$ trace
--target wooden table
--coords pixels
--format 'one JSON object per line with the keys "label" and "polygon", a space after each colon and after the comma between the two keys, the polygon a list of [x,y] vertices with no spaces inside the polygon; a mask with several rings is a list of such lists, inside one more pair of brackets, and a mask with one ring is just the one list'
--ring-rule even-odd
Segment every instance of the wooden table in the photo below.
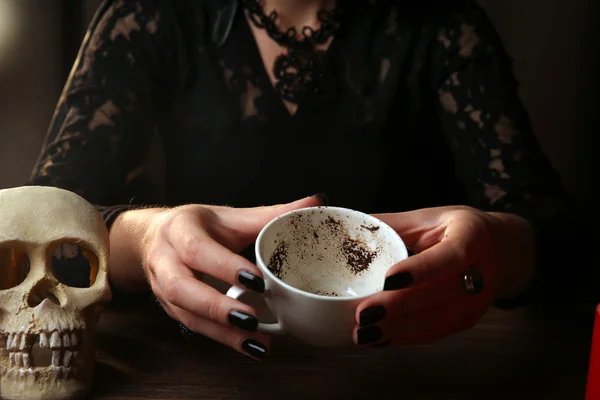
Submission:
{"label": "wooden table", "polygon": [[405,399],[476,400],[509,399],[575,400],[584,398],[591,334],[591,320],[560,314],[539,313],[529,309],[514,311],[491,310],[474,329],[432,344],[405,348],[367,349],[323,349],[310,347],[286,338],[275,338],[272,356],[267,361],[257,362],[207,339],[196,345],[181,338],[175,325],[155,303],[147,301],[117,305],[105,310],[98,328],[98,358],[92,399],[205,399],[209,400],[324,399]]}

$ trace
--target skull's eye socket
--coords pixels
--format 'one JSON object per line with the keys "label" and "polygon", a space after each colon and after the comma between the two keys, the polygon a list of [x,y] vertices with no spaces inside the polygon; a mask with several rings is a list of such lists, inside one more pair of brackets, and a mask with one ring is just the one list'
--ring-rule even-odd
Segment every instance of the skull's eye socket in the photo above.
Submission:
{"label": "skull's eye socket", "polygon": [[57,280],[68,286],[82,288],[87,288],[93,285],[97,276],[99,263],[96,254],[90,250],[73,243],[59,243],[52,250],[52,271]]}
{"label": "skull's eye socket", "polygon": [[0,247],[0,290],[9,289],[20,285],[26,278],[30,269],[30,261],[26,252],[17,246],[4,245]]}

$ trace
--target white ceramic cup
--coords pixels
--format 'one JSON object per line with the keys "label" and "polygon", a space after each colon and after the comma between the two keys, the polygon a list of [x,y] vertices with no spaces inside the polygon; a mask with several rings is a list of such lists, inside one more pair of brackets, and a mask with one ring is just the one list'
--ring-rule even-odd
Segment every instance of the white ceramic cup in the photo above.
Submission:
{"label": "white ceramic cup", "polygon": [[[397,233],[390,227],[375,217],[353,210],[335,207],[311,207],[290,212],[278,217],[266,225],[259,234],[255,247],[257,267],[262,271],[265,282],[264,300],[277,322],[272,324],[259,323],[258,331],[275,334],[285,334],[308,344],[324,347],[348,346],[353,344],[353,330],[357,323],[355,317],[356,307],[366,298],[383,289],[386,272],[393,265],[408,257],[406,246]],[[236,300],[248,291],[244,287],[234,286],[226,294]]]}

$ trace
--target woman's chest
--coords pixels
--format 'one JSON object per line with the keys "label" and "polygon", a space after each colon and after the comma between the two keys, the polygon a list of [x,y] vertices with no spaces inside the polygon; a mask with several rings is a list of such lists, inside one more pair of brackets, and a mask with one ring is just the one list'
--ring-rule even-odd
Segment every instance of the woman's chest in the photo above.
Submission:
{"label": "woman's chest", "polygon": [[[292,116],[275,88],[256,47],[248,38],[249,30],[237,26],[223,49],[203,52],[199,57],[191,83],[177,100],[161,127],[166,151],[172,155],[167,158],[171,177],[185,176],[189,181],[223,190],[221,182],[229,182],[232,187],[277,187],[281,190],[292,186],[301,187],[308,181],[314,186],[322,185],[351,188],[357,191],[367,191],[379,186],[386,179],[391,166],[398,168],[421,156],[423,138],[419,130],[420,114],[411,102],[402,58],[396,49],[398,44],[386,36],[369,41],[356,37],[332,45],[328,75],[320,101],[315,104],[300,104]],[[351,195],[352,190],[348,189],[346,195]]]}

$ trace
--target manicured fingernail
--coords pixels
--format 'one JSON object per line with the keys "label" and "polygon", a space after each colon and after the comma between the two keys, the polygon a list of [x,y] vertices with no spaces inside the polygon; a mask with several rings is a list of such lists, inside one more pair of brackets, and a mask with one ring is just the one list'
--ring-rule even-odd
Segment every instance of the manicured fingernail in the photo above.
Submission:
{"label": "manicured fingernail", "polygon": [[198,343],[203,336],[193,331],[186,327],[183,323],[179,322],[179,327],[180,333],[184,338],[192,343]]}
{"label": "manicured fingernail", "polygon": [[390,276],[385,279],[384,287],[384,291],[397,290],[405,288],[411,285],[413,281],[412,275],[408,272],[401,272]]}
{"label": "manicured fingernail", "polygon": [[247,339],[242,343],[242,347],[245,352],[251,356],[259,359],[263,359],[266,355],[268,349],[263,344],[253,339]]}
{"label": "manicured fingernail", "polygon": [[389,339],[385,341],[377,344],[372,345],[371,347],[376,348],[388,346],[391,342],[391,340]]}
{"label": "manicured fingernail", "polygon": [[360,312],[359,319],[359,323],[360,327],[370,325],[380,321],[385,315],[385,308],[380,305],[372,306],[365,309]]}
{"label": "manicured fingernail", "polygon": [[323,193],[321,193],[311,196],[314,197],[318,198],[322,205],[324,206],[328,206],[329,204],[329,199],[327,195]]}
{"label": "manicured fingernail", "polygon": [[262,294],[265,290],[265,284],[264,280],[260,277],[251,273],[245,271],[241,271],[238,276],[238,282],[243,285],[249,289]]}
{"label": "manicured fingernail", "polygon": [[229,323],[233,326],[240,329],[251,332],[256,332],[258,326],[258,322],[257,318],[249,314],[243,312],[235,311],[230,311],[228,318]]}
{"label": "manicured fingernail", "polygon": [[370,326],[368,327],[359,328],[357,332],[357,344],[362,345],[372,343],[377,341],[381,339],[382,335],[382,329],[378,326]]}

